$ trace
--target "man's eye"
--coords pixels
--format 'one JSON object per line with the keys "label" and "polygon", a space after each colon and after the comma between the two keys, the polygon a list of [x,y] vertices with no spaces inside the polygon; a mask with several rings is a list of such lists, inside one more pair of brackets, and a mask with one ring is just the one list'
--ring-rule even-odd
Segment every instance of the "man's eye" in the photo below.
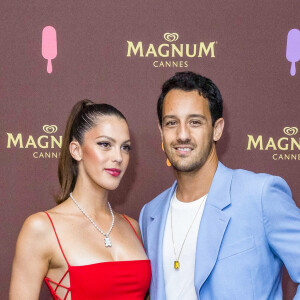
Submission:
{"label": "man's eye", "polygon": [[165,125],[168,126],[172,126],[176,125],[176,121],[168,121],[168,123],[167,121]]}
{"label": "man's eye", "polygon": [[195,125],[201,125],[202,123],[198,120],[192,120],[191,119],[190,124]]}
{"label": "man's eye", "polygon": [[100,147],[105,148],[109,148],[110,147],[110,143],[106,142],[99,142],[97,143]]}

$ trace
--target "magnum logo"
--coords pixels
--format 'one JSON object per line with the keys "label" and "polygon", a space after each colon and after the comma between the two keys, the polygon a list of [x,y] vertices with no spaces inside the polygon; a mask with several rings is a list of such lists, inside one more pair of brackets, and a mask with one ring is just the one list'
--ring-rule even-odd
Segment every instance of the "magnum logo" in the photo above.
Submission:
{"label": "magnum logo", "polygon": [[[60,149],[62,145],[62,136],[55,137],[57,136],[52,135],[57,132],[58,128],[56,125],[43,125],[43,130],[46,134],[41,135],[37,137],[35,137],[32,135],[25,136],[21,133],[17,133],[15,136],[13,133],[7,133],[7,149],[13,148],[26,149]],[[32,153],[34,158],[59,158],[59,151],[45,151],[47,152],[40,151],[36,151]]]}
{"label": "magnum logo", "polygon": [[165,33],[164,35],[164,39],[169,42],[173,42],[178,40],[179,36],[177,33]]}
{"label": "magnum logo", "polygon": [[43,127],[43,131],[49,134],[51,134],[57,132],[57,128],[58,129],[56,125],[44,125]]}
{"label": "magnum logo", "polygon": [[[163,43],[159,45],[154,45],[153,43],[145,44],[141,41],[135,43],[131,41],[127,41],[127,57],[131,57],[133,56],[141,58],[178,58],[176,59],[185,58],[199,58],[206,57],[215,58],[215,46],[218,42],[208,42],[210,43],[201,42],[194,44],[185,44],[181,43],[179,44],[174,42],[178,41],[179,37],[178,33],[165,33],[163,36],[167,43]],[[177,67],[184,68],[188,67],[188,61],[184,60],[175,60],[162,61],[157,60],[153,61],[153,67]]]}
{"label": "magnum logo", "polygon": [[286,135],[278,138],[272,138],[274,137],[263,138],[262,134],[255,137],[252,135],[248,135],[248,141],[247,150],[273,151],[274,152],[272,155],[273,160],[300,160],[300,138],[293,137],[298,133],[298,127],[284,127],[282,132]]}
{"label": "magnum logo", "polygon": [[283,132],[287,135],[291,136],[292,135],[296,135],[298,132],[298,128],[296,127],[285,127],[283,130]]}

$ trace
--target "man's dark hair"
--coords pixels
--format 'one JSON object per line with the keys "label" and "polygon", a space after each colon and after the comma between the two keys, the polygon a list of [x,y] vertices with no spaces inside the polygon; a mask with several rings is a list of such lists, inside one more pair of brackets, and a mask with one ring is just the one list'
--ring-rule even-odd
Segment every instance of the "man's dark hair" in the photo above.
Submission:
{"label": "man's dark hair", "polygon": [[178,72],[172,77],[165,82],[162,87],[162,91],[159,97],[157,104],[157,112],[160,124],[162,127],[162,115],[163,105],[165,97],[170,90],[175,89],[186,91],[192,91],[197,90],[200,96],[206,98],[209,102],[209,106],[212,119],[212,125],[214,125],[216,120],[222,117],[223,113],[223,102],[221,94],[217,86],[209,79],[193,72],[188,71],[186,72]]}

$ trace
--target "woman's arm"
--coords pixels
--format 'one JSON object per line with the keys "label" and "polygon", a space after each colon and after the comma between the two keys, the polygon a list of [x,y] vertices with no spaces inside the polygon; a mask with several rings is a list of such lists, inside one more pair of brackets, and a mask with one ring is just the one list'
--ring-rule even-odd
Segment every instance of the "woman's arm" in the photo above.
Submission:
{"label": "woman's arm", "polygon": [[18,238],[17,242],[16,251],[13,263],[11,282],[9,296],[10,300],[38,300],[42,282],[47,273],[50,259],[50,252],[51,246],[49,238],[49,223],[43,213],[38,213],[31,216],[25,221]]}
{"label": "woman's arm", "polygon": [[150,295],[149,290],[146,295],[144,300],[150,300]]}

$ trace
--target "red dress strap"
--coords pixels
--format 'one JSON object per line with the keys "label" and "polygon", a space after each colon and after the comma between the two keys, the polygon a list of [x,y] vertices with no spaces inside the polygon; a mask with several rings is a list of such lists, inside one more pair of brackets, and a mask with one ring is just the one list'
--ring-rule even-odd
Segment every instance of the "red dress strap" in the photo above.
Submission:
{"label": "red dress strap", "polygon": [[136,231],[132,224],[127,217],[123,214],[122,215],[127,221],[130,225],[135,233],[137,237],[141,243],[144,248],[143,243]]}
{"label": "red dress strap", "polygon": [[54,225],[54,224],[49,214],[45,211],[44,212],[48,217],[52,225],[55,235],[61,251],[66,262],[69,268],[69,266],[70,266],[68,261],[65,255],[60,242],[55,228]]}

